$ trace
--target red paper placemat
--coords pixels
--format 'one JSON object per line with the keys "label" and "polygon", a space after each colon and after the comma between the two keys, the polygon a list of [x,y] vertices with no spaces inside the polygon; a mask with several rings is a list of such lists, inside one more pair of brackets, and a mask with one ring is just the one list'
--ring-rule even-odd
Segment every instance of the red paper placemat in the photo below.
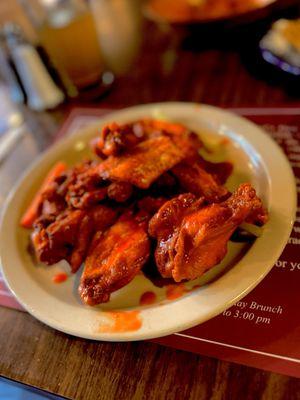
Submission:
{"label": "red paper placemat", "polygon": [[[299,294],[300,280],[300,209],[298,205],[297,219],[288,243],[283,253],[272,270],[262,282],[248,295],[228,310],[207,322],[186,331],[162,338],[153,340],[161,344],[222,359],[294,376],[300,377],[300,298]],[[300,194],[300,108],[240,108],[231,110],[245,116],[265,128],[281,146],[287,155],[295,174],[298,190]],[[57,138],[73,133],[79,129],[95,121],[101,116],[110,112],[110,109],[76,108],[70,114],[58,133]],[[4,286],[4,283],[0,275],[0,305],[22,309]]]}

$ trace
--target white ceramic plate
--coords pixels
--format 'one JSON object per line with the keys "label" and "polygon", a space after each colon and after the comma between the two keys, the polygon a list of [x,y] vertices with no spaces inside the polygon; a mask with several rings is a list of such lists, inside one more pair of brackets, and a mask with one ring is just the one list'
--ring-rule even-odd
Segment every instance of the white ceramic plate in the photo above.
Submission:
{"label": "white ceramic plate", "polygon": [[[76,336],[98,340],[115,341],[125,341],[147,339],[162,336],[186,329],[212,318],[238,301],[257,285],[270,270],[280,255],[290,235],[296,208],[296,194],[293,174],[286,158],[281,150],[271,138],[253,123],[222,110],[209,106],[184,103],[163,103],[138,106],[122,110],[103,118],[95,125],[61,141],[41,156],[19,181],[7,200],[3,215],[0,236],[0,253],[4,277],[8,285],[23,306],[35,317],[51,327]],[[250,181],[262,198],[270,213],[270,220],[264,228],[263,233],[252,245],[230,243],[228,253],[224,261],[198,280],[185,285],[189,289],[200,283],[200,288],[188,290],[178,299],[171,301],[166,298],[166,288],[157,288],[140,273],[130,284],[113,294],[109,303],[95,307],[83,306],[77,293],[80,271],[62,284],[53,284],[52,277],[65,266],[63,262],[50,267],[34,265],[26,250],[29,232],[19,227],[20,217],[49,168],[58,160],[65,160],[71,165],[89,154],[88,145],[89,139],[97,134],[101,126],[109,121],[124,122],[157,115],[161,113],[170,120],[181,122],[198,132],[207,144],[214,147],[216,158],[230,159],[234,164],[234,172],[227,185],[231,191],[241,182]],[[131,317],[140,321],[141,328],[134,330],[103,332],[103,326],[113,324],[111,311],[117,309],[125,317]],[[156,303],[148,306],[139,306],[140,296],[146,291],[154,291],[158,297]]]}

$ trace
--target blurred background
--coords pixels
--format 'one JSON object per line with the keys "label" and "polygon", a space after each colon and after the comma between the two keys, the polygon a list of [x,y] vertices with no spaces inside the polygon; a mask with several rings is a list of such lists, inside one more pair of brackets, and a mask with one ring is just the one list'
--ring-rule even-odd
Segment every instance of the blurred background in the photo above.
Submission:
{"label": "blurred background", "polygon": [[90,107],[114,109],[138,104],[165,101],[188,101],[211,104],[222,107],[265,106],[299,106],[300,91],[300,0],[11,0],[0,2],[0,176],[3,183],[0,198],[0,207],[12,185],[18,177],[21,169],[26,166],[53,141],[55,134],[74,107]]}
{"label": "blurred background", "polygon": [[[147,92],[152,92],[152,100],[192,100],[191,95],[186,99],[180,85],[193,86],[192,78],[209,82],[214,74],[216,81],[223,73],[222,68],[231,69],[225,60],[233,55],[254,78],[263,80],[272,85],[283,85],[290,95],[298,96],[300,69],[300,24],[297,20],[300,7],[300,0],[93,0],[11,0],[1,2],[0,9],[1,38],[0,59],[1,89],[14,103],[25,104],[32,110],[40,111],[68,104],[91,103],[106,99],[121,106],[148,101]],[[220,93],[220,104],[225,101],[226,92]],[[140,91],[139,97],[132,95],[131,91]],[[294,19],[290,26],[284,19]],[[196,96],[202,101],[200,92]],[[205,63],[207,56],[210,61]],[[209,103],[209,99],[202,99]]]}

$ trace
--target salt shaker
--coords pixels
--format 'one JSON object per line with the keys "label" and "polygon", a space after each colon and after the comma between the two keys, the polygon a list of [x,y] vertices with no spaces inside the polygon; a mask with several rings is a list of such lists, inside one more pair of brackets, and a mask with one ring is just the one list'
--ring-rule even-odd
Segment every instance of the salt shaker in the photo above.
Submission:
{"label": "salt shaker", "polygon": [[4,26],[3,31],[10,54],[20,78],[27,96],[28,102],[28,106],[32,109],[38,111],[54,108],[64,100],[64,95],[61,90],[57,87],[46,68],[36,50],[25,38],[19,26],[11,23],[8,23]]}
{"label": "salt shaker", "polygon": [[0,35],[0,71],[1,75],[4,79],[9,90],[9,94],[11,99],[13,103],[17,103],[20,104],[25,102],[24,94],[20,86],[17,78],[15,73],[10,64],[9,59],[8,52],[2,35]]}

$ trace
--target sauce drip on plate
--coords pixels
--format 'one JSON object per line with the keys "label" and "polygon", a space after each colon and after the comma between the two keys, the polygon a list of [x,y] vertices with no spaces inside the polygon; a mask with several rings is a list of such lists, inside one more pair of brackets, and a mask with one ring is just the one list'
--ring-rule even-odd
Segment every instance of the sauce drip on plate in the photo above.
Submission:
{"label": "sauce drip on plate", "polygon": [[143,306],[144,305],[150,305],[155,303],[157,297],[155,293],[151,291],[147,291],[143,293],[140,298],[139,304]]}
{"label": "sauce drip on plate", "polygon": [[166,288],[166,298],[169,300],[175,300],[181,297],[186,293],[190,292],[193,290],[195,290],[201,287],[201,285],[197,284],[195,285],[190,289],[186,287],[185,286],[182,282],[181,284],[176,284],[168,285]]}
{"label": "sauce drip on plate", "polygon": [[166,298],[169,300],[174,300],[184,296],[182,295],[189,291],[185,286],[184,284],[174,284],[172,285],[168,285],[166,288]]}
{"label": "sauce drip on plate", "polygon": [[105,315],[111,319],[111,323],[101,325],[98,332],[105,333],[130,332],[139,330],[141,328],[142,324],[139,311],[116,311],[106,312]]}
{"label": "sauce drip on plate", "polygon": [[68,276],[66,273],[57,273],[52,279],[53,282],[57,284],[64,282],[67,280]]}

